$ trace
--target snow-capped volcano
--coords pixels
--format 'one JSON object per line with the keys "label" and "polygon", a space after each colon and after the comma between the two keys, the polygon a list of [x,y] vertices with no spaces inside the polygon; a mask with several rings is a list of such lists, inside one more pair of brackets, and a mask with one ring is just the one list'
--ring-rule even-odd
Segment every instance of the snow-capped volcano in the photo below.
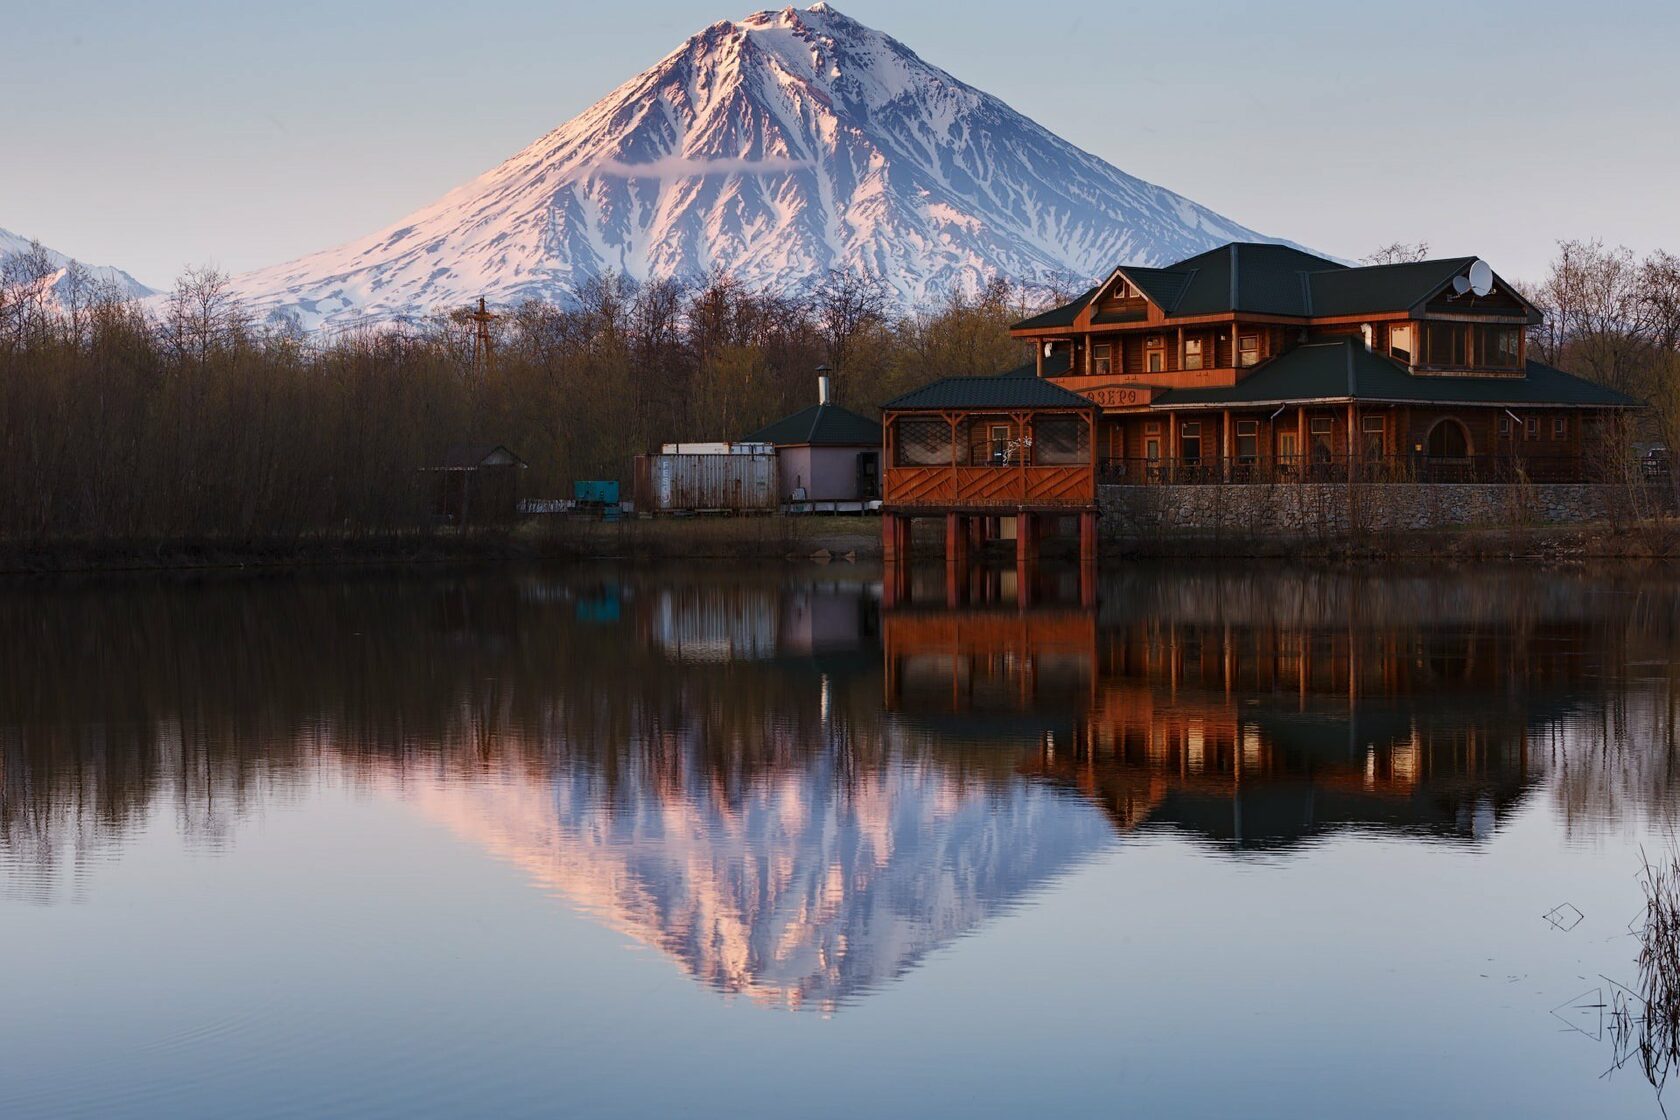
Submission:
{"label": "snow-capped volcano", "polygon": [[[128,273],[115,267],[83,265],[92,284],[107,287],[123,299],[141,299],[156,294],[154,290],[141,283]],[[40,279],[40,283],[49,289],[52,300],[61,304],[69,298],[70,277],[68,271],[72,259],[53,249],[42,247],[46,260],[52,271]],[[23,257],[30,253],[34,244],[30,239],[0,228],[0,269],[15,258]]]}
{"label": "snow-capped volcano", "polygon": [[1144,182],[1062,140],[997,99],[921,59],[905,45],[822,4],[716,23],[576,117],[482,176],[370,237],[237,278],[236,289],[256,311],[296,316],[305,326],[426,313],[486,296],[503,305],[531,296],[561,302],[587,278],[615,269],[638,279],[700,276],[719,268],[751,286],[784,292],[804,290],[830,266],[866,270],[888,281],[906,303],[922,303],[999,276],[1027,282],[1091,278],[1122,262],[1164,264],[1231,240],[1266,239],[1166,189]]}

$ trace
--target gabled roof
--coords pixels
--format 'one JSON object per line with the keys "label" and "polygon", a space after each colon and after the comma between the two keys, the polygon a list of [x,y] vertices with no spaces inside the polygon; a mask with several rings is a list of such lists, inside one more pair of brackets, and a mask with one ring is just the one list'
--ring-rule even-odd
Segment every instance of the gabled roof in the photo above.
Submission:
{"label": "gabled roof", "polygon": [[1477,258],[1473,257],[1452,258],[1360,267],[1313,273],[1308,278],[1309,292],[1308,313],[1317,316],[1355,315],[1380,311],[1400,311],[1409,309],[1424,301],[1447,284],[1456,275],[1464,273]]}
{"label": "gabled roof", "polygon": [[1439,403],[1542,407],[1635,407],[1639,401],[1537,362],[1529,362],[1525,377],[1416,376],[1389,356],[1366,349],[1361,338],[1349,336],[1312,340],[1269,361],[1233,387],[1168,390],[1152,401],[1155,408],[1290,404],[1317,401],[1370,401],[1390,403]]}
{"label": "gabled roof", "polygon": [[527,466],[525,462],[517,455],[502,445],[461,443],[450,445],[445,452],[439,468],[447,470],[469,470],[485,466],[508,465]]}
{"label": "gabled roof", "polygon": [[[1116,270],[1170,318],[1243,313],[1298,317],[1345,316],[1410,311],[1436,294],[1456,276],[1464,273],[1477,257],[1458,257],[1385,265],[1351,266],[1289,246],[1266,243],[1234,242],[1160,268],[1124,265]],[[1071,326],[1081,311],[1107,286],[1107,282],[1066,305],[1015,325],[1018,330]],[[1509,285],[1499,280],[1499,287],[1529,306]]]}
{"label": "gabled roof", "polygon": [[1039,314],[1015,324],[1014,329],[1033,329],[1047,327],[1071,326],[1078,315],[1096,295],[1101,288],[1093,287],[1068,303]]}
{"label": "gabled roof", "polygon": [[882,406],[884,411],[902,411],[956,409],[1066,408],[1090,409],[1096,407],[1090,399],[1035,376],[1020,376],[1011,374],[1002,376],[945,378],[891,400]]}
{"label": "gabled roof", "polygon": [[742,442],[771,444],[779,446],[879,446],[882,442],[882,430],[879,423],[834,404],[817,404],[781,419],[745,437]]}

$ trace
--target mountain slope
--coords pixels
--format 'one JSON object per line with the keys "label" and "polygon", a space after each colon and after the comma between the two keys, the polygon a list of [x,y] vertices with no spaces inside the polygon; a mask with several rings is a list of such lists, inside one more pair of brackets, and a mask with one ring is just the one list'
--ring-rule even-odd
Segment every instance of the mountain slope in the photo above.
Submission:
{"label": "mountain slope", "polygon": [[[84,266],[91,280],[97,285],[108,285],[124,299],[140,299],[157,294],[154,290],[141,283],[128,273],[113,266]],[[68,297],[71,281],[67,272],[72,259],[62,253],[42,247],[52,270],[42,281],[50,290],[55,301],[61,302]],[[0,268],[17,258],[27,255],[34,244],[27,238],[0,228]]]}
{"label": "mountain slope", "polygon": [[1170,191],[1142,181],[1056,137],[1002,102],[925,62],[897,41],[821,4],[716,23],[584,112],[477,179],[371,237],[238,278],[235,288],[257,311],[293,315],[306,325],[422,313],[485,295],[502,304],[528,297],[562,300],[583,281],[612,269],[637,277],[697,277],[719,267],[751,286],[798,293],[829,267],[865,269],[887,280],[905,303],[923,302],[1001,276],[1027,282],[1090,278],[1122,262],[1165,263],[1231,240],[1265,238]]}

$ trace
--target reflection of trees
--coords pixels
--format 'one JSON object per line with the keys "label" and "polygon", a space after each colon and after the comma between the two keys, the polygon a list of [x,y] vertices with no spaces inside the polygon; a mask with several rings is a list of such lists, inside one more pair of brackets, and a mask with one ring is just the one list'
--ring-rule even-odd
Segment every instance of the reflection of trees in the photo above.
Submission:
{"label": "reflection of trees", "polygon": [[[751,802],[764,782],[832,762],[836,800],[908,756],[967,788],[1004,789],[1024,771],[1096,798],[1125,826],[1160,817],[1162,803],[1210,820],[1223,784],[1306,783],[1323,797],[1342,789],[1347,819],[1467,835],[1543,772],[1571,829],[1668,812],[1676,793],[1676,582],[1662,577],[1597,578],[1479,571],[1435,577],[1136,568],[1107,579],[1099,618],[1061,612],[1056,647],[1029,659],[1005,637],[995,649],[939,648],[896,679],[907,707],[882,724],[883,677],[870,602],[855,583],[716,574],[630,578],[602,569],[580,576],[283,577],[18,588],[1,598],[0,855],[33,889],[163,810],[197,843],[217,843],[249,807],[323,779],[424,771],[468,776],[510,766],[550,774],[562,763],[598,783],[606,802],[705,789],[721,811]],[[1054,757],[1043,758],[1038,728],[1055,736]],[[970,641],[972,625],[939,640]],[[1066,647],[1075,630],[1089,653]]]}

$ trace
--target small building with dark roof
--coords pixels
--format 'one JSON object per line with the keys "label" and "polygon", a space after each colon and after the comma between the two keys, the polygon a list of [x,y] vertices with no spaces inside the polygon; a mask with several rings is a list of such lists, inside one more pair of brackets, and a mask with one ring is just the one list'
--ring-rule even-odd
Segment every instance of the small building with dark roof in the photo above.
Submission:
{"label": "small building with dark roof", "polygon": [[881,424],[828,401],[827,378],[820,379],[818,403],[775,422],[743,438],[743,443],[772,445],[776,448],[782,497],[791,503],[868,502],[880,498],[882,433]]}
{"label": "small building with dark roof", "polygon": [[1478,258],[1465,256],[1355,268],[1284,244],[1233,243],[1161,268],[1122,266],[1073,301],[1016,324],[1011,333],[1034,346],[1034,360],[1021,371],[1086,397],[1102,409],[1095,439],[1103,477],[1113,482],[1278,481],[1361,477],[1376,480],[1591,480],[1615,465],[1612,418],[1638,406],[1638,401],[1530,359],[1526,334],[1543,320],[1540,310]]}
{"label": "small building with dark roof", "polygon": [[432,479],[432,502],[434,515],[450,524],[461,527],[509,523],[517,518],[521,473],[528,467],[524,460],[503,445],[459,443],[447,447],[437,464],[423,469]]}

